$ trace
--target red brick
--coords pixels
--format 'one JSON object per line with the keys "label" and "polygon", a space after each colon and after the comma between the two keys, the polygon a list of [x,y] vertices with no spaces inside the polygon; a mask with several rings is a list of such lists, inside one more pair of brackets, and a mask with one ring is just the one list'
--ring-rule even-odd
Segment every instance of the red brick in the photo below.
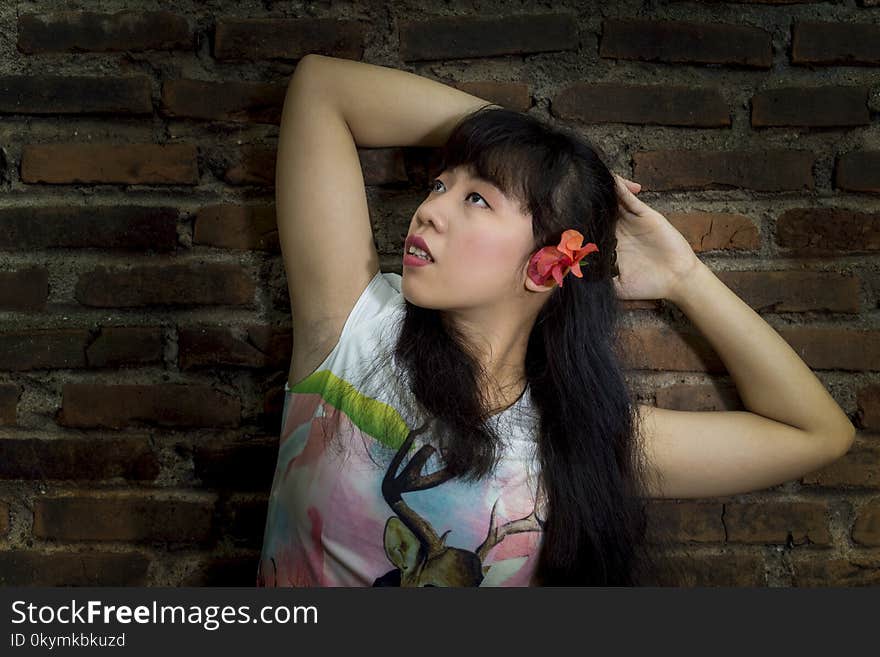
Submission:
{"label": "red brick", "polygon": [[808,543],[826,547],[831,547],[832,540],[828,524],[828,505],[821,502],[802,502],[768,501],[751,503],[730,503],[725,505],[724,520],[728,542],[735,543],[786,544],[790,537],[794,544]]}
{"label": "red brick", "polygon": [[279,253],[280,249],[275,208],[274,204],[248,205],[217,204],[200,208],[196,213],[192,244],[220,248],[246,250],[260,250]]}
{"label": "red brick", "polygon": [[860,388],[857,393],[858,419],[861,427],[868,430],[880,430],[880,384],[874,383]]}
{"label": "red brick", "polygon": [[798,587],[837,587],[876,586],[880,585],[880,561],[868,558],[861,558],[857,556],[846,558],[830,558],[824,555],[792,554],[792,585]]}
{"label": "red brick", "polygon": [[234,122],[279,124],[287,85],[237,81],[215,82],[188,79],[164,81],[162,92],[162,113],[168,116]]}
{"label": "red brick", "polygon": [[525,113],[531,106],[531,97],[528,84],[520,82],[505,82],[485,80],[476,81],[454,82],[451,86],[470,94],[506,108]]}
{"label": "red brick", "polygon": [[778,332],[807,364],[810,368],[820,370],[833,369],[856,371],[880,370],[880,331],[832,327],[811,327],[805,326],[798,328],[779,328]]}
{"label": "red brick", "polygon": [[604,58],[682,63],[739,65],[743,67],[769,69],[772,63],[771,34],[758,28],[728,24],[649,20],[628,20],[606,19],[603,23],[603,31],[599,53]]}
{"label": "red brick", "polygon": [[764,564],[760,556],[734,553],[716,554],[698,551],[690,547],[685,554],[671,555],[665,558],[669,565],[665,572],[661,573],[660,581],[654,586],[697,587],[766,587],[766,580]]}
{"label": "red brick", "polygon": [[169,50],[194,49],[194,37],[185,17],[162,11],[136,11],[128,10],[109,14],[105,13],[71,11],[54,13],[25,14],[18,17],[18,51],[28,54],[48,52],[80,52]]}
{"label": "red brick", "polygon": [[9,518],[9,506],[4,502],[0,502],[0,537],[5,537],[9,532],[10,525]]}
{"label": "red brick", "polygon": [[722,521],[722,503],[684,502],[652,499],[646,507],[648,519],[647,537],[650,542],[698,542],[723,543],[725,536]]}
{"label": "red brick", "polygon": [[369,149],[357,149],[365,185],[379,185],[391,183],[400,183],[408,181],[403,152],[401,148],[373,148]]}
{"label": "red brick", "polygon": [[153,451],[148,437],[104,438],[70,438],[56,437],[49,440],[33,438],[7,438],[0,441],[0,479],[45,480],[100,480],[118,478],[143,481],[154,481],[159,473],[158,455]]}
{"label": "red brick", "polygon": [[803,150],[732,151],[663,150],[634,153],[634,179],[641,183],[644,190],[708,189],[745,188],[759,191],[812,190],[815,186],[812,171],[816,158],[814,153]]}
{"label": "red brick", "polygon": [[202,265],[192,264],[166,264],[146,265],[124,269],[100,267],[80,275],[75,291],[75,299],[84,306],[101,307],[142,307],[154,305],[178,306],[213,305],[252,306],[254,302],[255,282],[240,265],[211,263]]}
{"label": "red brick", "polygon": [[880,25],[870,22],[832,22],[796,21],[793,28],[792,43],[792,64],[821,65],[880,65]]}
{"label": "red brick", "polygon": [[142,75],[133,77],[114,77],[10,75],[0,77],[0,87],[4,92],[0,97],[0,113],[27,114],[78,114],[82,113],[124,115],[153,114],[150,77]]}
{"label": "red brick", "polygon": [[275,17],[264,19],[221,18],[216,21],[213,54],[217,60],[298,59],[312,52],[325,55],[361,61],[364,53],[364,38],[363,27],[359,21],[322,18],[285,19]]}
{"label": "red brick", "polygon": [[[0,272],[0,311],[6,311],[45,312],[48,294],[48,272],[44,267],[32,266],[27,268],[14,271]],[[0,210],[0,227],[3,223],[2,214],[3,210]]]}
{"label": "red brick", "polygon": [[717,89],[705,89],[666,85],[630,85],[611,83],[574,82],[561,90],[551,102],[551,110],[555,116],[584,123],[614,123],[647,124],[700,127],[723,127],[731,125],[730,114],[722,96]]}
{"label": "red brick", "polygon": [[150,560],[146,555],[134,552],[118,553],[100,552],[92,550],[71,552],[65,551],[8,550],[0,552],[0,586],[35,586],[48,587],[71,586],[145,586]]}
{"label": "red brick", "polygon": [[118,367],[122,365],[135,365],[162,364],[164,347],[161,328],[155,327],[101,327],[99,335],[86,347],[86,356],[89,367]]}
{"label": "red brick", "polygon": [[719,271],[715,275],[758,313],[802,312],[815,311],[858,313],[860,309],[859,294],[859,277],[835,273],[800,271]]}
{"label": "red brick", "polygon": [[692,411],[744,410],[744,406],[735,386],[731,384],[714,384],[674,384],[657,389],[655,393],[656,406],[675,410]]}
{"label": "red brick", "polygon": [[621,328],[619,346],[622,360],[627,369],[646,370],[703,371],[714,373],[722,373],[726,372],[722,362],[706,340],[697,331],[684,331],[663,327]]}
{"label": "red brick", "polygon": [[0,208],[0,249],[15,250],[36,250],[52,248],[86,248],[147,250],[159,252],[171,252],[178,246],[177,227],[179,209],[171,206],[137,206],[124,204],[84,206],[66,204],[10,207]]}
{"label": "red brick", "polygon": [[25,145],[22,149],[21,180],[27,183],[54,183],[58,184],[87,183],[158,184],[197,184],[199,180],[196,146],[191,144],[166,144],[56,143],[48,144]]}
{"label": "red brick", "polygon": [[864,546],[873,547],[880,547],[880,501],[874,500],[863,505],[858,509],[852,532],[852,538],[854,542]]}
{"label": "red brick", "polygon": [[230,184],[237,185],[258,185],[270,187],[274,187],[277,149],[256,145],[243,145],[237,151],[220,155],[220,170],[219,177]]}
{"label": "red brick", "polygon": [[139,494],[88,495],[61,497],[42,497],[35,500],[33,533],[36,538],[69,541],[165,541],[173,543],[206,542],[211,538],[213,513],[215,502],[213,498],[191,500],[168,498],[160,499]]}
{"label": "red brick", "polygon": [[776,221],[776,241],[787,256],[824,257],[828,251],[859,253],[880,250],[880,213],[871,213],[841,208],[796,208],[785,211]]}
{"label": "red brick", "polygon": [[210,386],[194,384],[134,385],[110,385],[69,383],[64,385],[62,407],[55,421],[62,426],[86,428],[99,427],[118,429],[144,424],[171,427],[238,427],[241,421],[241,403],[238,398],[215,390]]}
{"label": "red brick", "polygon": [[574,14],[518,14],[483,18],[472,16],[440,16],[418,21],[399,20],[399,40],[400,58],[405,61],[491,57],[577,49],[578,42],[577,25]]}
{"label": "red brick", "polygon": [[749,218],[740,214],[701,212],[669,212],[664,215],[669,221],[688,241],[692,249],[697,253],[714,250],[757,250],[760,246],[760,236],[758,226]]}
{"label": "red brick", "polygon": [[91,339],[88,329],[82,328],[73,329],[32,329],[20,331],[9,331],[0,333],[0,362],[4,371],[24,371],[38,369],[62,369],[86,367],[85,347]]}
{"label": "red brick", "polygon": [[880,150],[876,151],[857,151],[844,154],[839,156],[837,162],[835,180],[835,186],[839,189],[858,192],[880,193]]}
{"label": "red brick", "polygon": [[15,384],[0,384],[0,426],[17,426],[17,407],[21,392],[21,388]]}
{"label": "red brick", "polygon": [[751,122],[753,127],[789,126],[820,127],[853,126],[870,124],[870,116],[867,103],[868,97],[868,88],[864,86],[824,86],[813,88],[783,88],[764,90],[754,95],[751,100],[752,107]]}
{"label": "red brick", "polygon": [[201,367],[227,367],[232,366],[254,368],[283,368],[289,363],[292,355],[291,332],[289,328],[280,328],[252,326],[234,330],[223,327],[187,328],[181,327],[178,331],[178,367],[183,371]]}
{"label": "red brick", "polygon": [[858,437],[856,442],[848,452],[838,460],[822,469],[804,476],[802,480],[805,485],[811,485],[835,488],[857,488],[880,489],[880,445],[874,445]]}

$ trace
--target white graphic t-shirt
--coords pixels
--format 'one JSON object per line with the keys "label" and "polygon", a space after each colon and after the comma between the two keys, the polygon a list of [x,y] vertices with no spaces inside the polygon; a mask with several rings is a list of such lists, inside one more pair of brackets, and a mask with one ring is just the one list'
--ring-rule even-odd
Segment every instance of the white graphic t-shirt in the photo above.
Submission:
{"label": "white graphic t-shirt", "polygon": [[530,387],[512,406],[489,418],[505,441],[504,455],[492,475],[476,483],[445,477],[431,434],[432,424],[416,419],[401,401],[408,391],[387,367],[362,384],[360,376],[380,351],[393,347],[405,307],[399,274],[378,272],[360,296],[345,323],[338,343],[316,371],[291,388],[286,382],[279,450],[270,496],[262,550],[257,572],[257,586],[528,586],[537,565],[545,507],[537,502],[537,421],[530,403]]}

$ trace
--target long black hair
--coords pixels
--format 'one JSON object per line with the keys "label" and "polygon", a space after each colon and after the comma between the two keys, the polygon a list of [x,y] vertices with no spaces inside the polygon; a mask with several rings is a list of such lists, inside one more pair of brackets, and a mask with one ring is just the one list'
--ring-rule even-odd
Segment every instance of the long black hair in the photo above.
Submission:
{"label": "long black hair", "polygon": [[[534,116],[488,105],[463,118],[440,150],[435,166],[438,172],[462,166],[498,187],[532,216],[534,250],[559,243],[563,230],[574,228],[599,247],[582,267],[584,279],[567,276],[564,285],[553,290],[534,322],[527,345],[525,373],[537,417],[537,454],[547,507],[536,579],[540,585],[636,586],[654,584],[660,568],[646,541],[647,470],[634,397],[626,384],[617,349],[616,327],[620,309],[611,278],[616,271],[615,255],[618,206],[614,178],[598,152],[586,139],[564,127],[553,126]],[[501,455],[503,441],[488,418],[491,412],[479,382],[486,380],[481,363],[457,328],[444,320],[442,310],[423,308],[406,301],[400,331],[393,352],[394,363],[421,411],[443,428],[441,456],[446,467],[464,480],[475,480],[490,474]]]}

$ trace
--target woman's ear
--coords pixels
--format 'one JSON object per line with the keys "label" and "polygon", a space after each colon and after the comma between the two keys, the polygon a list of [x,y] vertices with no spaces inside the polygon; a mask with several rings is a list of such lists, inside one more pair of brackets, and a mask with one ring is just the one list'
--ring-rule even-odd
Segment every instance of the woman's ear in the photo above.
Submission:
{"label": "woman's ear", "polygon": [[543,293],[544,292],[552,292],[557,285],[555,279],[551,278],[548,280],[546,285],[538,284],[529,274],[529,264],[531,260],[531,257],[526,263],[523,274],[524,274],[524,284],[525,288],[533,292]]}

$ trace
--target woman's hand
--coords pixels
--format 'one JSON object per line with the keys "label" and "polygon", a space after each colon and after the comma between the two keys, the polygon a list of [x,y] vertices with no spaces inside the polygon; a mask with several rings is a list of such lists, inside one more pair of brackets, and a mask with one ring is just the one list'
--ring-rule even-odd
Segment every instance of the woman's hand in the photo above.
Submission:
{"label": "woman's hand", "polygon": [[628,300],[671,299],[684,278],[701,263],[687,241],[669,222],[664,216],[634,196],[641,189],[640,185],[615,174],[620,217],[616,227],[618,276],[612,279],[618,298]]}

